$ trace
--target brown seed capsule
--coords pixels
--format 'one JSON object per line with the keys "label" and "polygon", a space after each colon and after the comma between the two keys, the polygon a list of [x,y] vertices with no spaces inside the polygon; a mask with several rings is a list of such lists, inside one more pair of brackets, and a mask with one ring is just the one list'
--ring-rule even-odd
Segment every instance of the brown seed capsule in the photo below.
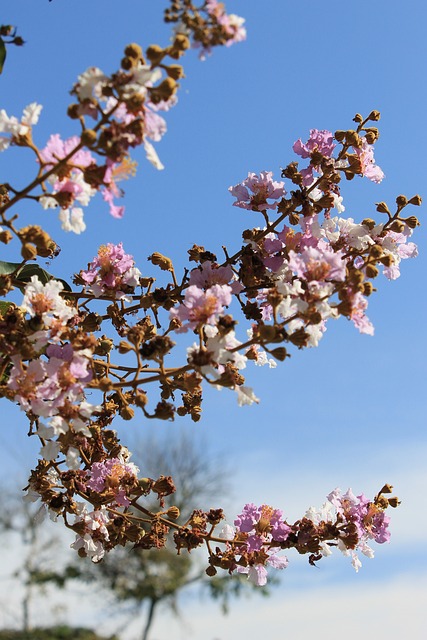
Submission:
{"label": "brown seed capsule", "polygon": [[404,231],[405,227],[405,225],[403,221],[399,220],[395,219],[389,228],[390,230],[398,233],[402,233]]}
{"label": "brown seed capsule", "polygon": [[371,265],[367,265],[366,269],[366,273],[367,277],[372,278],[374,278],[378,276],[379,271],[377,267],[373,265],[369,264]]}
{"label": "brown seed capsule", "polygon": [[127,421],[133,419],[135,413],[133,409],[127,405],[126,404],[119,412],[121,418]]}
{"label": "brown seed capsule", "polygon": [[96,143],[97,137],[97,133],[92,129],[87,129],[82,132],[81,137],[82,142],[87,146],[91,146]]}
{"label": "brown seed capsule", "polygon": [[396,203],[400,209],[404,207],[408,204],[408,200],[406,196],[402,195],[398,195],[396,199]]}
{"label": "brown seed capsule", "polygon": [[161,270],[168,271],[173,271],[173,265],[172,260],[158,252],[156,252],[146,258],[151,261],[153,265],[160,266]]}
{"label": "brown seed capsule", "polygon": [[408,200],[408,204],[411,204],[415,206],[420,206],[422,203],[422,199],[419,195],[415,195],[410,199]]}
{"label": "brown seed capsule", "polygon": [[379,121],[380,119],[380,112],[376,110],[372,110],[368,117],[368,120],[375,121]]}
{"label": "brown seed capsule", "polygon": [[121,61],[121,66],[125,71],[129,71],[133,67],[136,60],[132,58],[128,57],[124,57]]}
{"label": "brown seed capsule", "polygon": [[106,376],[106,377],[101,378],[98,383],[98,387],[101,391],[105,392],[110,391],[113,387],[113,383],[111,379]]}
{"label": "brown seed capsule", "polygon": [[364,218],[366,219],[362,220],[362,225],[366,226],[370,230],[371,230],[375,227],[375,223],[376,224],[374,220],[370,218]]}
{"label": "brown seed capsule", "polygon": [[173,505],[172,506],[168,508],[167,513],[168,518],[174,520],[178,519],[180,515],[180,511],[178,507]]}
{"label": "brown seed capsule", "polygon": [[374,244],[370,249],[370,255],[374,258],[376,259],[381,257],[383,254],[383,250],[381,246],[377,244]]}
{"label": "brown seed capsule", "polygon": [[24,260],[32,260],[36,258],[37,254],[37,250],[35,246],[31,244],[27,243],[22,246],[21,250],[21,254]]}
{"label": "brown seed capsule", "polygon": [[413,229],[420,225],[418,218],[415,216],[411,216],[407,218],[406,217],[405,221],[408,227],[412,229]]}
{"label": "brown seed capsule", "polygon": [[143,55],[142,50],[142,49],[139,45],[135,43],[130,43],[132,44],[127,45],[124,51],[125,56],[136,59],[141,59]]}
{"label": "brown seed capsule", "polygon": [[368,281],[363,284],[363,293],[366,297],[367,296],[371,295],[374,290],[373,284],[369,281]]}
{"label": "brown seed capsule", "polygon": [[386,255],[384,255],[380,260],[381,264],[385,265],[383,266],[389,267],[393,265],[394,263],[394,259],[392,255],[388,254]]}

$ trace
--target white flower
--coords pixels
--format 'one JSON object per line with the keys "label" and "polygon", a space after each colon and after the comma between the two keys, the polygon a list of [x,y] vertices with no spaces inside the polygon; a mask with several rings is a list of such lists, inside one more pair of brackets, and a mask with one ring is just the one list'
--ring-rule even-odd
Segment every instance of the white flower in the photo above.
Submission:
{"label": "white flower", "polygon": [[81,100],[91,99],[94,95],[97,98],[102,98],[102,90],[108,80],[107,76],[97,67],[91,67],[78,77],[78,84],[74,86],[76,93]]}
{"label": "white flower", "polygon": [[84,214],[81,208],[74,207],[71,210],[67,209],[66,210],[62,209],[59,214],[59,218],[61,222],[61,226],[63,230],[67,232],[71,231],[78,234],[86,230],[86,225],[83,219]]}
{"label": "white flower", "polygon": [[80,457],[79,450],[73,447],[69,447],[66,457],[66,463],[69,469],[72,470],[78,470],[80,467],[81,462]]}
{"label": "white flower", "polygon": [[160,160],[152,144],[146,140],[144,140],[144,146],[146,153],[147,160],[158,170],[163,170],[164,166]]}
{"label": "white flower", "polygon": [[241,406],[247,405],[251,405],[254,403],[259,403],[259,399],[255,395],[252,388],[245,386],[235,386],[235,390],[237,394],[238,405]]}
{"label": "white flower", "polygon": [[52,461],[56,459],[60,451],[60,444],[57,442],[49,441],[43,446],[41,448],[39,453],[44,459],[48,461]]}
{"label": "white flower", "polygon": [[24,124],[30,126],[37,124],[43,106],[35,102],[33,102],[24,109],[23,114],[21,121]]}

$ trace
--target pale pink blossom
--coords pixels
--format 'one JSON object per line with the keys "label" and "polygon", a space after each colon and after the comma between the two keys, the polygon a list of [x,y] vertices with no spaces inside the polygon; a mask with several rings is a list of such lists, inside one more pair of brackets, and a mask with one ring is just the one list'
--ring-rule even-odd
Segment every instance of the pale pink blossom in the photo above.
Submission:
{"label": "pale pink blossom", "polygon": [[277,182],[273,180],[273,173],[265,171],[258,175],[254,173],[249,172],[247,178],[239,184],[229,187],[230,194],[238,199],[232,204],[248,210],[261,211],[269,209],[275,209],[278,203],[267,203],[268,199],[278,200],[285,195],[284,182]]}

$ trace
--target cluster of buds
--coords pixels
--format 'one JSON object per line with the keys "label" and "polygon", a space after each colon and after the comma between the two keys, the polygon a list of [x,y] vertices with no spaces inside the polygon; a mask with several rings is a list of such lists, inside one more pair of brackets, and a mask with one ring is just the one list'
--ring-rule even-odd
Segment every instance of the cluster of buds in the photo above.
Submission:
{"label": "cluster of buds", "polygon": [[165,22],[175,23],[175,34],[191,38],[193,48],[200,48],[200,58],[203,59],[211,53],[213,47],[223,45],[228,46],[246,39],[246,31],[244,27],[244,19],[234,14],[227,14],[223,3],[216,0],[205,0],[202,6],[195,6],[191,0],[172,0],[171,5],[165,11]]}

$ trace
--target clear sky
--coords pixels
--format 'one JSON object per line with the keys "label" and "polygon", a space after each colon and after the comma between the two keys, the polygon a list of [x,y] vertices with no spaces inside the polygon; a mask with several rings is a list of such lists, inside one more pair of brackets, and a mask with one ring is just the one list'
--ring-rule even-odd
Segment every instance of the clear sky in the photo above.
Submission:
{"label": "clear sky", "polygon": [[[366,560],[357,575],[346,558],[324,559],[316,570],[294,554],[272,598],[239,602],[223,620],[214,606],[192,598],[185,601],[184,626],[177,626],[174,638],[255,640],[261,633],[274,638],[334,638],[334,629],[342,628],[348,640],[364,636],[398,640],[404,635],[415,640],[426,638],[423,592],[426,585],[425,543],[427,471],[426,402],[426,224],[413,237],[421,256],[402,264],[402,277],[394,283],[378,278],[378,293],[370,299],[369,315],[376,328],[375,337],[362,336],[345,319],[330,324],[318,348],[299,353],[273,370],[251,369],[247,379],[261,400],[258,406],[237,408],[234,393],[207,391],[203,419],[197,426],[186,421],[145,425],[139,420],[138,429],[162,434],[178,429],[202,431],[212,450],[226,451],[232,488],[231,519],[245,501],[268,502],[296,520],[310,504],[319,505],[336,485],[372,496],[386,481],[393,484],[403,504],[393,515],[391,544],[376,548],[376,559]],[[64,235],[54,213],[20,207],[23,218],[47,225],[64,250],[49,269],[64,278],[88,264],[102,243],[122,241],[146,276],[154,272],[145,258],[155,250],[170,256],[178,267],[188,266],[186,250],[196,242],[219,254],[224,243],[232,251],[239,248],[242,229],[262,224],[255,214],[233,207],[228,189],[252,171],[272,170],[278,180],[281,167],[293,160],[292,145],[298,137],[307,138],[310,128],[337,130],[351,128],[353,114],[379,109],[382,115],[375,158],[387,176],[380,186],[358,178],[342,187],[347,214],[359,221],[374,214],[374,203],[385,200],[392,205],[397,195],[419,193],[427,202],[425,135],[426,106],[427,6],[423,0],[367,2],[263,0],[229,0],[227,9],[246,18],[248,41],[215,52],[203,63],[194,52],[183,60],[186,74],[176,107],[167,114],[168,132],[156,147],[166,170],[157,173],[140,153],[137,177],[125,184],[126,215],[121,222],[110,217],[104,202],[98,197],[86,213],[87,230],[82,236]],[[116,69],[127,42],[167,44],[170,31],[162,23],[162,0],[2,0],[0,22],[17,25],[27,44],[21,49],[10,48],[0,84],[0,107],[17,116],[33,100],[45,106],[33,136],[41,147],[52,132],[71,136],[76,130],[64,113],[71,100],[68,93],[78,74],[94,64],[108,73]],[[2,480],[24,476],[33,448],[26,440],[26,421],[14,407],[3,406],[0,430]],[[34,173],[33,156],[17,148],[0,155],[0,181],[22,186]],[[152,639],[166,637],[168,620],[159,620]],[[411,210],[424,223],[425,209]]]}

